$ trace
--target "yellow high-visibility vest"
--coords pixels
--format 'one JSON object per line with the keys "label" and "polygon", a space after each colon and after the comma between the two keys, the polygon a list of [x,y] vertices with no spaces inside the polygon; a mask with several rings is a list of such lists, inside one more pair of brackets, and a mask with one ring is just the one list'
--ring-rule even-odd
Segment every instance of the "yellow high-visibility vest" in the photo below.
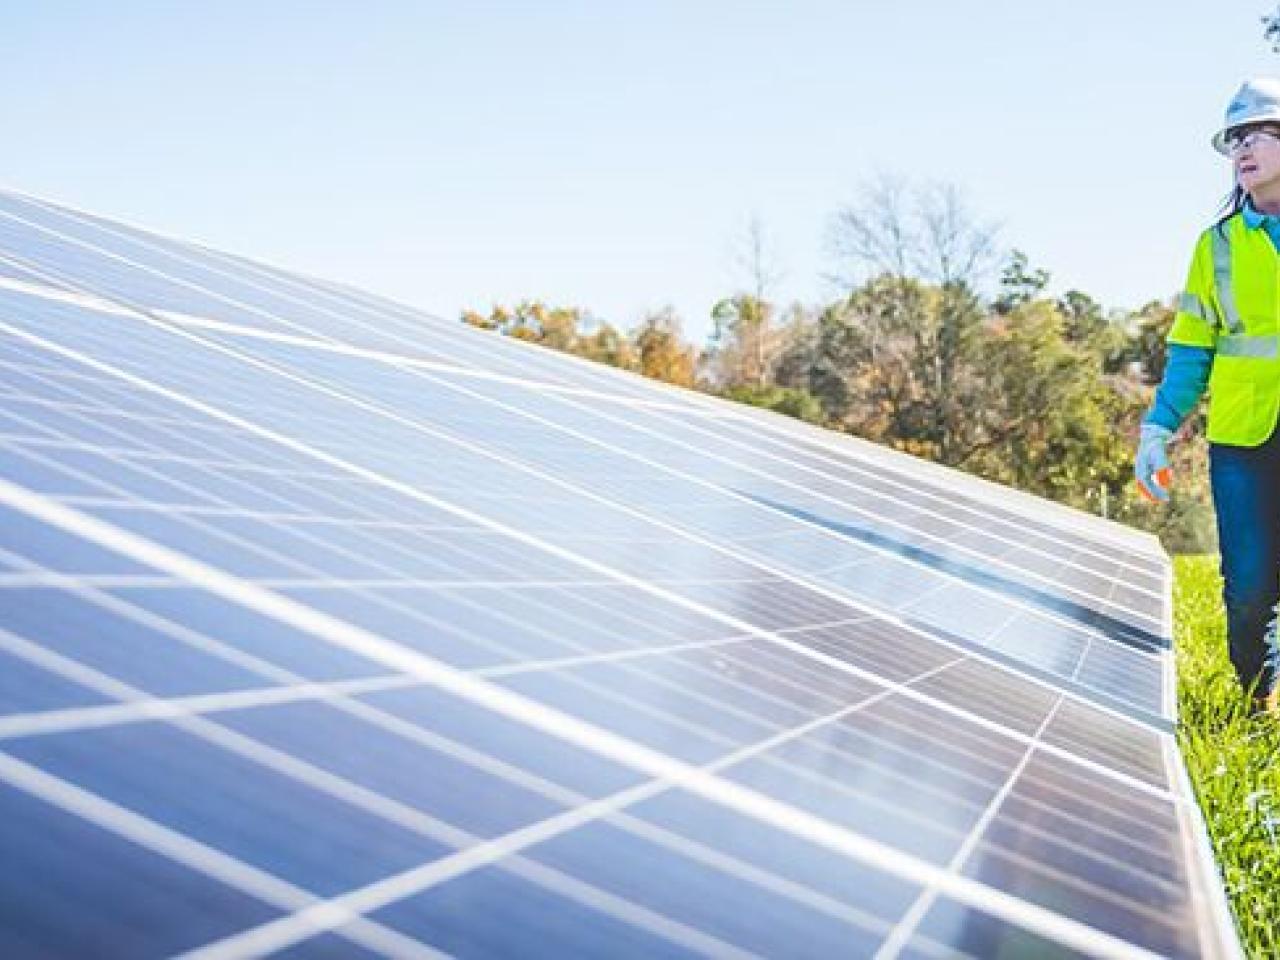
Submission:
{"label": "yellow high-visibility vest", "polygon": [[1212,442],[1238,446],[1258,446],[1275,431],[1280,405],[1280,255],[1265,229],[1248,229],[1240,213],[1209,229],[1199,237],[1184,292],[1180,295],[1168,343],[1214,349],[1214,359],[1209,384],[1208,439]]}

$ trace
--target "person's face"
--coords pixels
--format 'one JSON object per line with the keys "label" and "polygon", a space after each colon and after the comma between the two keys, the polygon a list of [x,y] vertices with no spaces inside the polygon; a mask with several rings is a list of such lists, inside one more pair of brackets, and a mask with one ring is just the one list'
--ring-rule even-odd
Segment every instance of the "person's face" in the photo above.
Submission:
{"label": "person's face", "polygon": [[1238,184],[1251,195],[1267,187],[1280,188],[1280,126],[1273,124],[1261,124],[1242,128],[1228,137],[1228,148]]}

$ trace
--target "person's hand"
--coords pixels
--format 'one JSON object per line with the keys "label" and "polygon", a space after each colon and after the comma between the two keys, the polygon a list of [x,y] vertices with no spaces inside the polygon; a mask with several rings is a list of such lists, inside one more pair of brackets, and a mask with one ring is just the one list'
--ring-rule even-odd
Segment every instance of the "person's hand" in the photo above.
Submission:
{"label": "person's hand", "polygon": [[1140,439],[1135,458],[1135,477],[1141,492],[1150,500],[1165,502],[1169,500],[1168,488],[1173,477],[1168,458],[1167,448],[1173,432],[1156,424],[1141,425]]}

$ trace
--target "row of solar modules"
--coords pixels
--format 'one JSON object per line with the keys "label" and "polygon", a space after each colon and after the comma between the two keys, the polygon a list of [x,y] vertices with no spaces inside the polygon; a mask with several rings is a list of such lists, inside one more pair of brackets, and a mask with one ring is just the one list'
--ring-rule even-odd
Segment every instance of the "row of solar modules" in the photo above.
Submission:
{"label": "row of solar modules", "polygon": [[[283,356],[358,383],[369,401],[426,412],[443,428],[459,426],[450,416],[475,418],[486,439],[509,432],[525,457],[557,471],[557,452],[569,444],[577,471],[603,471],[615,485],[631,476],[668,510],[675,509],[654,484],[679,484],[683,498],[705,492],[716,502],[713,511],[690,503],[688,519],[753,556],[764,556],[792,572],[823,581],[934,628],[952,629],[957,602],[975,610],[958,637],[1093,692],[1100,703],[1152,716],[1169,713],[1157,652],[1168,641],[1162,620],[1167,589],[1158,562],[1034,522],[1022,514],[992,508],[818,449],[815,444],[706,416],[690,419],[688,403],[649,407],[571,395],[502,380],[474,381],[456,367],[535,377],[540,384],[564,379],[553,369],[458,324],[440,328],[328,294],[310,297],[261,271],[247,276],[233,264],[14,199],[0,239],[18,252],[9,262],[22,262],[46,280],[65,280],[123,302],[308,339],[307,348],[264,340],[251,348],[263,356]],[[653,402],[640,385],[582,365],[573,374],[583,390]],[[317,340],[410,356],[422,366],[389,370],[380,359],[314,350]],[[235,335],[204,329],[210,340]],[[1029,631],[1039,638],[1034,646],[1021,640]],[[510,431],[511,418],[520,418],[520,432]]]}
{"label": "row of solar modules", "polygon": [[[104,892],[101,877],[50,867],[59,895],[18,899],[28,917],[47,917],[65,893],[87,908],[57,936],[90,937],[124,910],[148,912],[138,952],[162,952],[228,936],[230,952],[300,942],[299,950],[404,953],[420,942],[451,953],[525,952],[863,954],[891,945],[909,956],[992,955],[999,949],[1145,949],[1166,955],[1216,955],[1224,931],[1167,719],[1165,567],[1136,541],[1124,552],[1113,539],[942,488],[813,434],[451,326],[433,327],[398,307],[11,197],[3,260],[15,281],[0,297],[4,518],[4,758],[6,884],[48,856],[30,837],[50,837],[131,879]],[[37,948],[55,935],[29,922],[12,928]],[[466,680],[498,698],[482,710]]]}

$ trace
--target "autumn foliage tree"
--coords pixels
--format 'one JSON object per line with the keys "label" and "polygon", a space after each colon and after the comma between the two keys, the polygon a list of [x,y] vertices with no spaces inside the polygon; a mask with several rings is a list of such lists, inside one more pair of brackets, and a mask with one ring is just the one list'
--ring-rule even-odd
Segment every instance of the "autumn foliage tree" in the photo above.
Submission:
{"label": "autumn foliage tree", "polygon": [[681,319],[670,306],[647,314],[633,334],[633,343],[637,358],[637,368],[644,376],[680,386],[690,387],[694,385],[696,370],[696,349],[683,340]]}
{"label": "autumn foliage tree", "polygon": [[1213,536],[1203,440],[1188,426],[1173,453],[1177,477],[1170,506],[1156,510],[1138,499],[1132,479],[1132,453],[1139,419],[1162,372],[1172,307],[1156,300],[1131,313],[1109,312],[1082,290],[1049,296],[1050,274],[1015,249],[1003,261],[994,288],[986,282],[996,266],[994,231],[973,218],[953,187],[913,188],[885,179],[870,186],[858,202],[836,212],[830,240],[845,292],[831,302],[779,312],[766,293],[774,277],[757,220],[747,235],[748,284],[719,301],[713,312],[714,330],[702,354],[684,339],[680,317],[669,307],[645,315],[627,335],[578,308],[550,307],[536,300],[462,316],[474,326],[603,362],[679,386],[690,386],[852,433],[1010,485],[1155,531],[1175,550],[1211,549]]}

